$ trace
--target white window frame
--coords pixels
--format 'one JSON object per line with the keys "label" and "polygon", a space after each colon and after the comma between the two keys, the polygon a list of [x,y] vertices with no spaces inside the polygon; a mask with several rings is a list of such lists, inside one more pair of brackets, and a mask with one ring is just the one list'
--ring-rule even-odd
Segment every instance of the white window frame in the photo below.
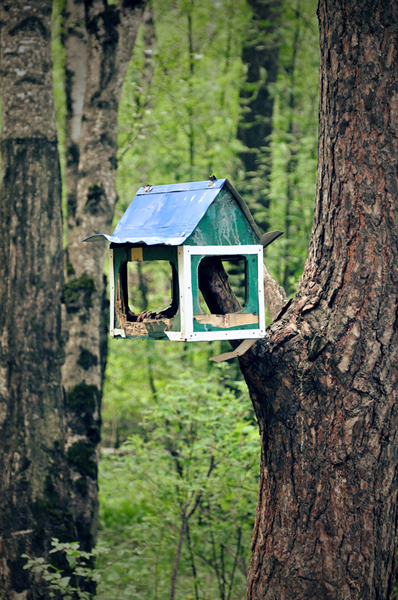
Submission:
{"label": "white window frame", "polygon": [[114,324],[115,316],[115,284],[114,261],[114,253],[113,248],[109,248],[109,257],[110,291],[110,336],[115,338],[115,328]]}
{"label": "white window frame", "polygon": [[[259,339],[265,336],[265,320],[264,297],[263,268],[263,245],[222,246],[184,246],[178,247],[178,263],[180,298],[181,332],[166,332],[169,339],[179,341],[210,341],[224,339]],[[251,330],[246,329],[229,331],[205,332],[193,332],[193,316],[191,256],[195,255],[212,256],[238,255],[258,255],[258,291],[259,313],[259,328]]]}
{"label": "white window frame", "polygon": [[113,337],[120,336],[126,339],[126,334],[125,329],[119,329],[114,327],[115,319],[115,285],[116,287],[114,264],[114,252],[113,248],[109,248],[109,267],[110,289],[110,337],[115,338]]}

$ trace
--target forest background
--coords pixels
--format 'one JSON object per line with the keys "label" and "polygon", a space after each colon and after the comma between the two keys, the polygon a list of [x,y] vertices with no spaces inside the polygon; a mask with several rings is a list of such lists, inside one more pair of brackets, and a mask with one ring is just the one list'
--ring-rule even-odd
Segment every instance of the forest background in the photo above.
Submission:
{"label": "forest background", "polygon": [[[318,37],[315,0],[285,0],[268,21],[256,18],[257,3],[240,0],[155,0],[146,11],[124,84],[119,112],[116,224],[141,185],[203,180],[213,173],[219,178],[228,178],[241,193],[261,228],[282,229],[286,234],[266,250],[265,261],[271,273],[293,296],[304,264],[311,230],[316,183],[318,100]],[[100,497],[99,548],[107,548],[97,561],[101,578],[97,598],[185,598],[230,600],[244,597],[258,486],[260,441],[252,407],[236,361],[214,365],[207,358],[226,349],[221,342],[191,344],[110,340],[102,406],[102,445],[99,475]],[[66,215],[65,160],[65,113],[64,50],[62,45],[63,3],[54,3],[53,49],[55,102]],[[169,289],[167,272],[145,265],[130,272],[130,284],[136,297],[136,310],[166,307]],[[249,81],[247,59],[251,48],[272,50],[276,64],[259,66],[257,81]],[[269,127],[262,145],[249,153],[256,167],[249,171],[245,132],[248,126]],[[265,88],[272,104],[272,119],[254,112],[255,100]]]}

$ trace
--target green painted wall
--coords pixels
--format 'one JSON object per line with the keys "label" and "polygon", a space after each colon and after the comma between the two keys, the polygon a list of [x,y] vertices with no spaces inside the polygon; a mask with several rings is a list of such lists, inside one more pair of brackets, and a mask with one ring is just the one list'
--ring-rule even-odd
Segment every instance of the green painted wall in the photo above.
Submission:
{"label": "green painted wall", "polygon": [[200,246],[201,245],[250,245],[259,244],[260,242],[230,192],[223,189],[208,209],[206,213],[197,226],[192,234],[185,241],[184,245]]}

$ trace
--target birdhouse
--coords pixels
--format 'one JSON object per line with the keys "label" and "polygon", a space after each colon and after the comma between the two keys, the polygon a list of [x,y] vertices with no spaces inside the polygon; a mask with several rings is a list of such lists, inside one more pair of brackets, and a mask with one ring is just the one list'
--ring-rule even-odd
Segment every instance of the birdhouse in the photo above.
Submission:
{"label": "birdhouse", "polygon": [[[120,220],[111,236],[103,234],[110,242],[110,336],[115,337],[166,339],[177,341],[191,341],[245,339],[255,339],[263,337],[265,333],[263,274],[263,248],[282,233],[278,231],[262,235],[243,200],[227,179],[217,180],[211,177],[210,181],[144,187],[139,189],[134,199]],[[199,274],[201,261],[209,257],[217,257],[224,263],[241,265],[244,295],[239,311],[221,315],[209,313],[201,295]],[[130,308],[134,303],[128,283],[128,265],[136,261],[167,261],[170,265],[170,301],[168,307],[156,312],[148,311],[135,312]]]}

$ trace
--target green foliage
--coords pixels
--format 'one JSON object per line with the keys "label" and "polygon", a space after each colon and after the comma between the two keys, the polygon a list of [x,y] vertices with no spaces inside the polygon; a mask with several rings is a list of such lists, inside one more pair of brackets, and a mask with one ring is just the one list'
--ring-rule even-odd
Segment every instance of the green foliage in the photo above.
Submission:
{"label": "green foliage", "polygon": [[[101,501],[101,535],[111,547],[110,562],[104,572],[104,580],[99,592],[99,598],[110,598],[120,594],[140,598],[167,597],[182,524],[187,515],[188,529],[184,537],[183,548],[179,569],[177,598],[185,598],[194,592],[195,586],[201,597],[223,598],[221,588],[230,589],[232,598],[240,598],[244,593],[247,562],[258,483],[259,436],[247,394],[242,383],[237,383],[234,391],[226,387],[228,365],[212,368],[212,374],[201,373],[190,365],[162,385],[157,381],[159,390],[155,398],[142,406],[137,431],[121,448],[119,452],[102,458],[100,479]],[[112,588],[114,596],[109,596]]]}
{"label": "green foliage", "polygon": [[143,310],[150,310],[157,312],[167,307],[171,302],[171,292],[172,270],[169,261],[153,261],[131,262],[127,263],[129,287],[129,298],[133,299],[130,303],[130,309],[134,312],[140,312]]}
{"label": "green foliage", "polygon": [[62,543],[56,538],[52,538],[52,544],[53,548],[49,554],[60,553],[66,560],[69,568],[67,570],[58,568],[50,563],[46,563],[43,557],[31,558],[25,554],[21,556],[28,559],[27,564],[22,568],[27,569],[31,569],[32,573],[39,573],[48,584],[50,598],[61,596],[65,600],[71,600],[77,598],[83,600],[90,600],[96,594],[85,591],[85,585],[89,580],[98,583],[102,580],[98,571],[87,566],[101,553],[106,553],[106,548],[99,546],[92,552],[85,552],[79,549],[79,543],[75,542],[69,543]]}
{"label": "green foliage", "polygon": [[[146,183],[156,184],[205,179],[214,171],[218,177],[234,177],[238,163],[237,152],[240,146],[236,139],[236,130],[239,117],[239,91],[244,71],[240,59],[242,35],[250,13],[244,0],[233,1],[229,0],[192,2],[185,0],[156,0],[153,4],[155,28],[154,32],[141,32],[123,88],[119,121],[119,141],[118,188],[121,199],[119,210],[124,210],[134,190]],[[148,48],[148,39],[152,38],[153,46]]]}

